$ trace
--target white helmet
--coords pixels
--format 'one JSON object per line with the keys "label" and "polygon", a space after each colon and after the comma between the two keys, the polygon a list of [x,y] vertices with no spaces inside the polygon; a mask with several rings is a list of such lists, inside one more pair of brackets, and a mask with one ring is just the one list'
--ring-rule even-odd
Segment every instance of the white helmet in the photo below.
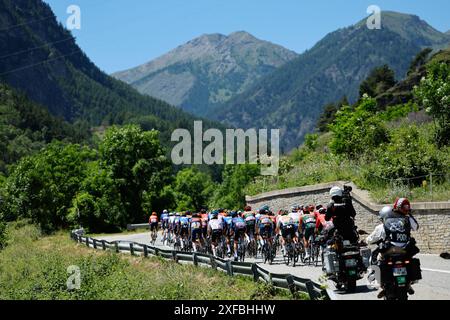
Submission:
{"label": "white helmet", "polygon": [[336,186],[335,186],[330,189],[330,196],[333,197],[337,196],[342,197],[343,195],[343,191],[340,187]]}
{"label": "white helmet", "polygon": [[168,213],[168,210],[163,210],[163,213],[166,214]]}
{"label": "white helmet", "polygon": [[380,220],[384,221],[384,219],[385,219],[393,214],[393,210],[391,206],[384,206],[379,212],[379,216]]}

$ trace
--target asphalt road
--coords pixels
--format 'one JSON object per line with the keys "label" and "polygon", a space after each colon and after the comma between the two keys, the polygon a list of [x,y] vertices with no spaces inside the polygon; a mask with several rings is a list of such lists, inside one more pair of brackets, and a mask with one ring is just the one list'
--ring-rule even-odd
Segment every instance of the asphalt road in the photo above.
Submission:
{"label": "asphalt road", "polygon": [[[450,261],[441,258],[437,255],[420,254],[416,256],[421,260],[422,275],[422,279],[419,283],[414,285],[415,294],[409,297],[410,300],[450,300]],[[255,262],[259,264],[269,271],[275,273],[289,273],[304,278],[308,278],[319,283],[323,281],[321,266],[315,267],[301,264],[295,267],[285,265],[281,256],[277,257],[272,265],[265,264],[260,260],[247,260],[250,262]],[[352,294],[336,291],[332,282],[328,282],[329,294],[334,296],[336,300],[377,300],[377,296],[378,290],[369,284],[366,277],[358,281],[356,292]],[[114,241],[118,240],[134,242],[144,244],[150,244],[150,232],[143,233],[119,234],[100,238],[109,241]],[[159,234],[156,245],[160,247],[167,248],[161,243]]]}

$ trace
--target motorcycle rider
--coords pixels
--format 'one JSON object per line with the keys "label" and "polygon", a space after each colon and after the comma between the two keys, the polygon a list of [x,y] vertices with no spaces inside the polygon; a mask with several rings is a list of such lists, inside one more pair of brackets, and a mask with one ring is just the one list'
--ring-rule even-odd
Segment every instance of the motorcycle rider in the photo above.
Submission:
{"label": "motorcycle rider", "polygon": [[343,237],[343,240],[347,240],[353,244],[357,243],[358,239],[358,235],[355,229],[354,217],[356,216],[356,212],[353,206],[351,197],[348,191],[344,194],[344,190],[337,186],[335,186],[330,189],[331,200],[327,207],[325,217],[326,221],[332,220],[335,228],[339,234]]}
{"label": "motorcycle rider", "polygon": [[[411,258],[420,251],[416,246],[414,238],[411,237],[411,231],[417,231],[419,227],[417,220],[411,215],[411,206],[409,200],[406,198],[397,198],[392,209],[390,206],[385,207],[380,211],[379,216],[382,223],[376,227],[374,231],[368,236],[366,240],[368,244],[378,244],[378,248],[372,253],[372,264],[376,264],[375,261],[379,262],[383,255],[389,248],[396,247],[402,248],[406,250],[408,256]],[[382,298],[385,294],[384,288],[378,295],[378,298]],[[408,291],[409,294],[414,294],[414,290],[409,286]]]}

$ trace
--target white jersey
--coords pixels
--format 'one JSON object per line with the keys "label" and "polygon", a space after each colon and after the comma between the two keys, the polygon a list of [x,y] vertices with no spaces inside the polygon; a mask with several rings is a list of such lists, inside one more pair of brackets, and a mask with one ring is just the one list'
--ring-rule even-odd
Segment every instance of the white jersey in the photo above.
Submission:
{"label": "white jersey", "polygon": [[223,230],[223,224],[222,219],[218,219],[220,218],[216,219],[211,219],[208,224],[211,229],[214,230]]}
{"label": "white jersey", "polygon": [[290,213],[289,214],[289,218],[290,216],[295,224],[299,224],[300,218],[300,213],[298,212],[292,212]]}
{"label": "white jersey", "polygon": [[169,223],[172,224],[174,223],[176,216],[169,216]]}

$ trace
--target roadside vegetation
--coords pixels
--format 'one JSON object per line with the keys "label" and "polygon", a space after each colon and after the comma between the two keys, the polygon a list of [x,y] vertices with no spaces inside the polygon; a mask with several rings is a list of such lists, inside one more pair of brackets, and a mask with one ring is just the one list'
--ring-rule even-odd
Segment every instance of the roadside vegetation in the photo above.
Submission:
{"label": "roadside vegetation", "polygon": [[[231,277],[211,269],[179,264],[157,258],[143,258],[93,250],[77,244],[70,240],[67,232],[59,232],[51,236],[44,236],[36,226],[23,221],[8,224],[7,232],[9,236],[8,244],[0,253],[0,300],[20,300],[24,299],[39,300],[65,300],[69,299],[100,300],[156,299],[173,300],[185,299],[192,300],[215,299],[233,300],[292,299],[291,294],[286,291],[279,290],[261,283],[255,283],[251,277]],[[81,274],[80,290],[67,290],[67,280],[70,275],[66,269],[72,265],[79,266]]]}
{"label": "roadside vegetation", "polygon": [[[282,174],[276,178],[258,177],[246,186],[245,193],[252,195],[273,190],[341,180],[352,181],[361,188],[368,190],[374,201],[381,203],[391,202],[400,195],[409,197],[415,201],[448,201],[450,197],[450,50],[440,52],[425,62],[422,55],[431,53],[427,50],[417,56],[412,64],[409,78],[397,85],[393,79],[393,72],[386,66],[375,69],[366,81],[361,84],[361,98],[352,106],[345,98],[335,105],[328,105],[318,123],[318,132],[307,135],[304,144],[282,160]],[[383,103],[379,96],[390,90],[392,96],[412,96],[406,102],[391,105]],[[415,86],[407,82],[417,77],[415,69],[422,69],[423,76]],[[403,90],[408,84],[411,88],[411,95],[394,90],[396,85]]]}

